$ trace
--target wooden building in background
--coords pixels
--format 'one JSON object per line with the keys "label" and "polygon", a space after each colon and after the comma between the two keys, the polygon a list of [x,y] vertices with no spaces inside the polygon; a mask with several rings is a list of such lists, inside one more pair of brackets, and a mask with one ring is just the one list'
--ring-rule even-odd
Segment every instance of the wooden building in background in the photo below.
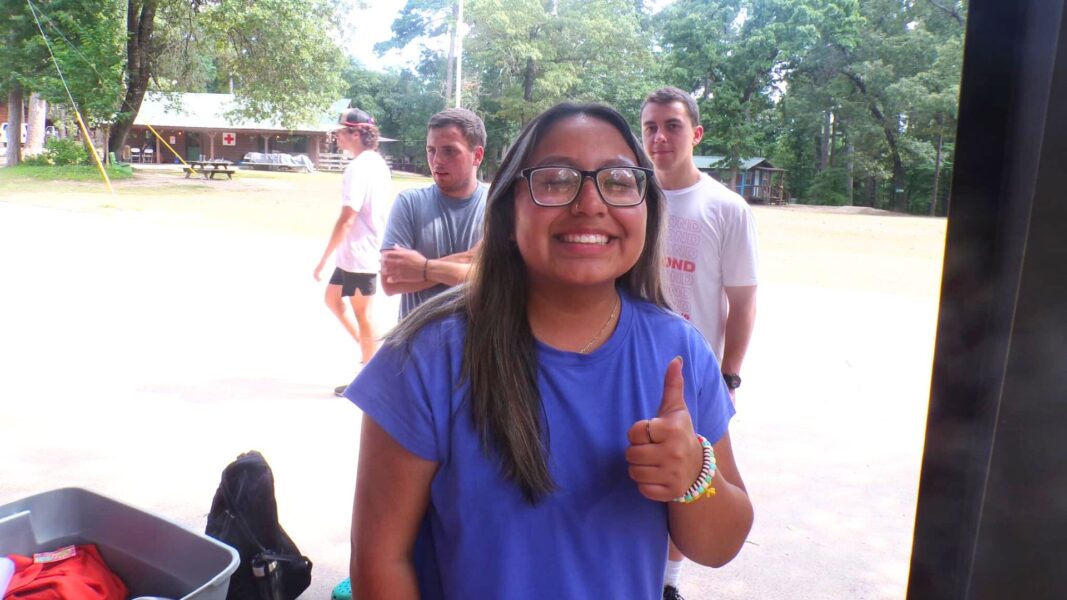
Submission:
{"label": "wooden building in background", "polygon": [[[338,115],[350,106],[349,99],[338,99],[316,122],[303,124],[291,130],[271,119],[239,120],[226,115],[237,106],[233,94],[185,93],[165,94],[150,92],[145,97],[122,152],[124,161],[167,164],[176,162],[175,151],[186,160],[225,160],[237,163],[249,152],[306,155],[318,167],[321,156],[332,150],[326,135],[335,128]],[[163,144],[148,128],[150,124],[168,144]]]}
{"label": "wooden building in background", "polygon": [[776,168],[770,161],[763,157],[746,158],[741,160],[741,164],[734,179],[734,173],[727,165],[728,157],[713,155],[694,155],[694,162],[699,170],[707,173],[733,190],[750,203],[779,204],[787,203],[788,199],[785,187],[786,169]]}

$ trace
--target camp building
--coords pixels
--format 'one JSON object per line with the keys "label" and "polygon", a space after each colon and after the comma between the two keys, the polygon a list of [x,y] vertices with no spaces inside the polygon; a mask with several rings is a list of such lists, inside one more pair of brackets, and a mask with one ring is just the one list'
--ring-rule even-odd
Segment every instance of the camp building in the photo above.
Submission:
{"label": "camp building", "polygon": [[[290,129],[271,119],[241,120],[228,115],[237,107],[233,94],[191,93],[176,93],[166,94],[149,92],[145,97],[122,151],[124,160],[148,163],[175,163],[177,153],[186,160],[207,160],[218,159],[238,162],[249,152],[307,155],[318,168],[324,155],[332,150],[326,135],[336,127],[337,116],[349,106],[349,99],[338,99],[315,123],[306,123]],[[153,135],[152,128],[160,135]]]}

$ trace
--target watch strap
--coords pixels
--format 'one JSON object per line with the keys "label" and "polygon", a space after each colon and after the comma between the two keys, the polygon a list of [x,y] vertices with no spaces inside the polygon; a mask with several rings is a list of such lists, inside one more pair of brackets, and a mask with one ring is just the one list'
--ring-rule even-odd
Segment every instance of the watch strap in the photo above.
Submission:
{"label": "watch strap", "polygon": [[741,384],[741,377],[737,374],[733,374],[723,373],[723,378],[726,385],[728,389],[733,390],[737,389]]}

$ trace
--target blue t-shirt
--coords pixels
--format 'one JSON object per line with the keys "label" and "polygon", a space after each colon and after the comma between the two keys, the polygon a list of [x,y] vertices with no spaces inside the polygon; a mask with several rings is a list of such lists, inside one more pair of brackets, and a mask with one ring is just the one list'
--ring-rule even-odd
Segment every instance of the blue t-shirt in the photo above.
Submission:
{"label": "blue t-shirt", "polygon": [[613,335],[599,348],[585,355],[537,344],[538,382],[546,422],[550,472],[558,489],[535,506],[528,504],[515,484],[502,478],[496,458],[486,456],[472,424],[467,399],[469,384],[460,385],[465,327],[465,317],[453,316],[424,326],[408,349],[385,345],[347,389],[346,395],[408,451],[440,464],[431,485],[431,500],[418,546],[416,564],[423,598],[532,598],[661,598],[668,534],[667,505],[645,499],[629,476],[625,454],[628,429],[638,421],[657,415],[668,362],[682,355],[685,397],[697,431],[715,443],[726,431],[734,411],[712,351],[700,333],[681,317],[623,293],[619,322]]}
{"label": "blue t-shirt", "polygon": [[[415,250],[428,259],[435,259],[469,250],[481,240],[485,203],[488,187],[480,182],[475,192],[469,198],[457,199],[445,197],[436,184],[420,189],[405,190],[398,195],[390,213],[381,248],[385,250],[398,246]],[[399,317],[402,318],[423,302],[449,288],[440,284],[422,291],[402,294]]]}

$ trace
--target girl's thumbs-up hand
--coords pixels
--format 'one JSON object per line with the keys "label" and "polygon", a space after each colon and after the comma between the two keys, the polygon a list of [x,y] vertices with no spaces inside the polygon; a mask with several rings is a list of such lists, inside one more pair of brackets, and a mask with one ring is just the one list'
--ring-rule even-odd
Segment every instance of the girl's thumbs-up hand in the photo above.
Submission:
{"label": "girl's thumbs-up hand", "polygon": [[683,495],[700,474],[703,456],[700,444],[696,437],[689,411],[685,401],[681,357],[677,357],[668,364],[661,404],[655,418],[638,420],[628,431],[629,447],[626,452],[630,476],[636,483],[640,492],[650,500],[666,502]]}

